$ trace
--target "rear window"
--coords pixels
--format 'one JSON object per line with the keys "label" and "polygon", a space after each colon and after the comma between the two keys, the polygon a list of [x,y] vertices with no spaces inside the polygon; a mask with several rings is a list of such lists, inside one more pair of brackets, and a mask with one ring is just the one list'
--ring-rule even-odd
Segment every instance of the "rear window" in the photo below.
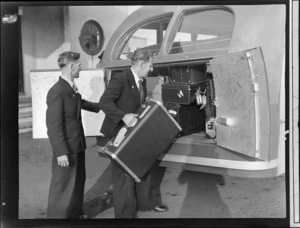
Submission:
{"label": "rear window", "polygon": [[216,9],[208,10],[190,13],[185,14],[182,18],[180,25],[177,30],[168,51],[169,54],[186,53],[204,51],[220,49],[226,49],[229,45],[233,31],[234,25],[234,16],[231,12],[224,10]]}
{"label": "rear window", "polygon": [[166,17],[162,18],[149,22],[143,24],[131,32],[131,35],[123,42],[121,44],[114,56],[114,60],[121,60],[130,59],[130,56],[136,49],[141,48],[150,50],[154,55],[159,52],[164,35],[167,28],[171,19],[171,15],[170,17]]}

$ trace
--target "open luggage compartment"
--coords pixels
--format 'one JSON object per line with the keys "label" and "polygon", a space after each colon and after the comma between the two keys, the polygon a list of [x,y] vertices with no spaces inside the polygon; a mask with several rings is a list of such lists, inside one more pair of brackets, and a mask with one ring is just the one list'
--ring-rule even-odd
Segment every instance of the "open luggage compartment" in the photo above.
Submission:
{"label": "open luggage compartment", "polygon": [[[184,141],[187,138],[198,143],[207,139],[216,137],[214,123],[214,119],[216,115],[216,109],[214,105],[214,100],[215,96],[213,78],[211,73],[206,69],[210,68],[207,66],[208,62],[189,62],[182,64],[174,64],[154,65],[153,72],[149,73],[147,80],[147,95],[153,99],[161,101],[165,107],[183,129],[177,137]],[[204,103],[204,95],[206,99],[206,106]],[[202,137],[194,136],[200,134]],[[118,69],[119,71],[123,69]]]}

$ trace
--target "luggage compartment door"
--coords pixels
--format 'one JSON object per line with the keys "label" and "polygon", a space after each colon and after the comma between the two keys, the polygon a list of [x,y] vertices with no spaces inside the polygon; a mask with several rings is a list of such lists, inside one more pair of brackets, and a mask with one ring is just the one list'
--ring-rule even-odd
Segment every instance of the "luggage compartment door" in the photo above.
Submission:
{"label": "luggage compartment door", "polygon": [[215,101],[216,109],[216,133],[217,145],[248,156],[263,160],[270,160],[269,151],[270,108],[269,103],[269,97],[266,70],[261,48],[256,48],[237,53],[227,55],[214,58],[210,62],[212,72],[215,85],[215,93],[216,97]]}

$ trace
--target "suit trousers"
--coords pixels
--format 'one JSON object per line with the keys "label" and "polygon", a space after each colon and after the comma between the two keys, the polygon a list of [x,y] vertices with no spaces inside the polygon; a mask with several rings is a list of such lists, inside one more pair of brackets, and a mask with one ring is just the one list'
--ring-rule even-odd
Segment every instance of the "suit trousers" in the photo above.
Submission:
{"label": "suit trousers", "polygon": [[112,160],[112,165],[113,191],[113,199],[115,215],[115,218],[137,218],[137,210],[144,211],[152,210],[152,209],[157,206],[156,203],[151,200],[151,195],[150,190],[151,174],[146,175],[144,179],[140,183],[136,183],[133,178],[124,171],[119,165],[116,161]]}
{"label": "suit trousers", "polygon": [[58,166],[57,162],[57,158],[53,155],[52,166],[52,177],[50,185],[48,201],[48,205],[47,218],[75,218],[82,214],[82,210],[84,193],[84,187],[86,178],[85,161],[85,152],[81,152],[77,154],[72,154],[68,155],[69,161],[69,167],[64,167]]}

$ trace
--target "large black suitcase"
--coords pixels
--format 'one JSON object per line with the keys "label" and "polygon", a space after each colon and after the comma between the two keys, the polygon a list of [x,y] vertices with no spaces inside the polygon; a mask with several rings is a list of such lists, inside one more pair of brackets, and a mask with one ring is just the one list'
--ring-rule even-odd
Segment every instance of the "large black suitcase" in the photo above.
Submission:
{"label": "large black suitcase", "polygon": [[162,89],[162,100],[164,103],[168,103],[185,104],[187,105],[195,101],[195,94],[199,88],[200,90],[201,88],[201,84],[184,84],[170,83],[166,83],[161,85]]}
{"label": "large black suitcase", "polygon": [[160,102],[150,99],[136,112],[139,114],[137,123],[132,127],[128,128],[124,126],[119,132],[116,137],[105,146],[100,153],[104,153],[117,162],[128,174],[134,178],[136,182],[140,182],[141,180],[155,162],[158,157],[167,149],[175,136],[181,131],[181,127],[179,125]]}
{"label": "large black suitcase", "polygon": [[171,80],[173,83],[177,83],[192,84],[204,82],[206,79],[206,65],[202,64],[203,65],[191,66],[174,66],[172,71],[171,72]]}

